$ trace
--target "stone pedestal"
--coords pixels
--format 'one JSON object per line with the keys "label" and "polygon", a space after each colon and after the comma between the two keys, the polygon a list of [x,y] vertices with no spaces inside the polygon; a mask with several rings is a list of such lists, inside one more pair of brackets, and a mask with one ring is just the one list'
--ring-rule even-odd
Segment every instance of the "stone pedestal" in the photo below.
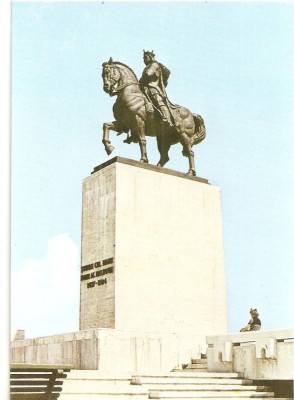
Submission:
{"label": "stone pedestal", "polygon": [[167,332],[183,332],[204,335],[226,332],[227,328],[221,211],[220,188],[209,185],[205,179],[188,177],[184,174],[117,157],[96,168],[90,177],[86,178],[83,183],[82,242],[80,308],[80,330],[95,328],[110,328],[124,330]]}

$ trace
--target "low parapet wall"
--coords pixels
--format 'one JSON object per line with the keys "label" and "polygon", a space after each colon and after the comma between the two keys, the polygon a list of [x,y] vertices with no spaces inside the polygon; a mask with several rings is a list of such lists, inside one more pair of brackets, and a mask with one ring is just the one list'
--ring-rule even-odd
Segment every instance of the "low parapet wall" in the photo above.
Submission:
{"label": "low parapet wall", "polygon": [[244,374],[244,378],[262,380],[294,380],[294,329],[287,329],[285,330],[262,331],[238,333],[207,337],[207,353],[208,371],[213,372],[240,372]]}
{"label": "low parapet wall", "polygon": [[38,364],[51,364],[72,365],[74,369],[108,371],[131,372],[142,372],[157,371],[166,372],[180,365],[190,363],[192,358],[201,358],[201,352],[205,351],[205,337],[172,333],[142,332],[118,330],[103,328],[99,329],[91,329],[72,333],[22,340],[16,340],[11,343],[11,363]]}

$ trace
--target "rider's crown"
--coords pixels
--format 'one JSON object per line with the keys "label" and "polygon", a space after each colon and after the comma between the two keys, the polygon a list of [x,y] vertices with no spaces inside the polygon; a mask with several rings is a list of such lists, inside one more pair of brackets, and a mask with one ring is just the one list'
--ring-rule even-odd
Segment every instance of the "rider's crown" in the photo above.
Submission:
{"label": "rider's crown", "polygon": [[144,57],[146,55],[147,56],[151,56],[153,59],[155,56],[155,54],[152,49],[152,51],[147,51],[143,50],[144,54]]}

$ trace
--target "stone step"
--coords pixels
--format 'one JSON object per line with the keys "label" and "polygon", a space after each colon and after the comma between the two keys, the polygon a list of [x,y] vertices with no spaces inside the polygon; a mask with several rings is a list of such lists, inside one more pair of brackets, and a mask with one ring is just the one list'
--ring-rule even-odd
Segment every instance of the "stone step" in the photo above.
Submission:
{"label": "stone step", "polygon": [[148,400],[148,387],[129,385],[118,383],[115,385],[107,383],[102,384],[94,380],[87,383],[87,382],[74,381],[64,382],[62,390],[60,394],[59,400],[98,400],[102,399],[109,400],[113,399],[126,400],[132,399],[133,400]]}
{"label": "stone step", "polygon": [[180,371],[186,371],[184,372],[197,370],[202,371],[207,371],[207,360],[205,359],[192,359],[190,364],[182,364],[182,366],[179,366],[175,368],[172,370],[173,372]]}
{"label": "stone step", "polygon": [[181,390],[180,388],[177,390],[149,390],[149,399],[185,399],[190,398],[188,399],[208,398],[227,399],[238,398],[236,399],[251,398],[265,398],[274,397],[274,392],[257,392],[253,390],[251,391],[242,391],[234,390],[230,391],[222,390],[218,391],[208,390],[197,391],[193,390]]}
{"label": "stone step", "polygon": [[[282,398],[270,397],[266,397],[266,400],[293,400],[293,398]],[[167,397],[163,399],[166,400],[187,400],[187,397],[183,398],[184,397],[176,397],[178,398],[171,397]],[[250,400],[254,399],[254,396],[249,396],[251,397],[241,397],[242,400]],[[229,396],[229,400],[240,400],[240,397],[230,397]],[[227,397],[218,397],[217,400],[224,400],[228,399]],[[205,397],[205,400],[213,399],[217,399],[214,397]],[[203,396],[202,398],[204,398]],[[260,400],[260,397],[259,398]]]}
{"label": "stone step", "polygon": [[68,391],[72,394],[75,390],[78,393],[96,390],[97,387],[102,388],[122,387],[123,390],[130,385],[131,381],[130,373],[123,373],[117,374],[109,372],[102,372],[94,370],[73,370],[68,373],[66,378],[63,383],[63,392]]}
{"label": "stone step", "polygon": [[[68,380],[66,379],[63,383],[62,388],[63,386],[63,391],[74,393],[72,392],[78,393],[85,392],[89,393],[93,393],[102,391],[104,392],[108,390],[113,391],[121,390],[122,392],[127,391],[140,391],[139,386],[137,386],[137,390],[133,385],[130,385],[130,381],[122,382],[113,380]],[[141,386],[141,390],[144,388]],[[131,386],[131,390],[130,387]]]}
{"label": "stone step", "polygon": [[150,383],[144,383],[144,386],[148,387],[152,392],[152,390],[157,391],[193,391],[197,392],[202,391],[216,391],[220,392],[225,391],[236,391],[253,392],[251,391],[260,392],[271,392],[273,388],[266,386],[249,386],[223,384],[219,385],[203,384],[180,384],[182,385],[171,383],[162,383],[158,384]]}
{"label": "stone step", "polygon": [[125,394],[119,393],[106,393],[90,394],[86,393],[74,394],[65,393],[61,392],[60,397],[58,397],[58,400],[149,400],[148,394],[138,394],[128,393],[130,394],[124,393]]}
{"label": "stone step", "polygon": [[201,367],[203,368],[195,368],[187,366],[187,367],[182,368],[178,367],[180,368],[175,368],[171,371],[174,372],[181,372],[181,371],[185,373],[190,372],[195,372],[193,371],[202,372],[207,372],[207,368]]}
{"label": "stone step", "polygon": [[71,370],[71,371],[67,373],[67,378],[65,379],[79,379],[84,380],[82,379],[91,380],[102,380],[109,381],[107,380],[124,381],[130,381],[130,373],[123,373],[109,372],[94,370]]}
{"label": "stone step", "polygon": [[131,384],[131,379],[123,379],[119,380],[113,379],[88,379],[84,378],[78,379],[71,378],[69,379],[65,379],[64,381],[63,388],[64,386],[73,385],[81,385],[79,386],[88,385],[98,385],[105,386],[107,385],[112,386],[116,386],[120,385],[127,386]]}
{"label": "stone step", "polygon": [[186,372],[191,372],[196,371],[203,372],[207,372],[207,367],[203,365],[193,364],[187,364],[189,365],[184,365],[181,367],[174,368],[172,371],[173,372],[181,371]]}
{"label": "stone step", "polygon": [[216,391],[220,392],[225,391],[236,391],[253,392],[251,391],[260,392],[268,392],[272,391],[272,388],[267,386],[245,386],[233,384],[234,385],[224,384],[219,384],[221,385],[213,384],[214,385],[208,384],[189,384],[167,383],[160,383],[156,384],[152,383],[144,383],[144,387],[148,387],[150,391],[178,391],[182,392],[183,391],[192,391],[196,392],[203,391]]}
{"label": "stone step", "polygon": [[[182,371],[185,373],[193,372],[193,369],[186,369]],[[207,370],[205,369],[201,370],[197,370],[197,372],[201,373],[202,372],[207,372]],[[175,370],[172,372],[176,372],[179,370]]]}
{"label": "stone step", "polygon": [[93,370],[72,370],[67,374],[67,378],[63,382],[62,391],[58,400],[98,400],[102,399],[109,400],[113,399],[126,400],[148,400],[148,391],[147,387],[130,385],[131,377],[129,373],[102,372]]}
{"label": "stone step", "polygon": [[205,364],[190,364],[186,365],[183,365],[182,368],[184,370],[191,369],[195,370],[200,369],[198,370],[202,369],[207,370],[207,365]]}
{"label": "stone step", "polygon": [[180,371],[178,372],[163,373],[151,374],[134,374],[132,375],[132,379],[137,377],[144,378],[166,378],[175,377],[179,378],[181,377],[186,379],[187,377],[194,378],[215,378],[224,379],[228,378],[232,379],[237,378],[241,379],[243,378],[243,374],[242,373],[238,373],[214,372],[197,372],[199,371],[184,373],[186,372]]}
{"label": "stone step", "polygon": [[207,365],[207,359],[192,359],[191,362],[191,364],[200,364]]}
{"label": "stone step", "polygon": [[137,385],[154,384],[154,385],[161,384],[167,384],[171,383],[176,384],[205,384],[210,385],[208,384],[215,385],[221,384],[240,385],[253,385],[253,380],[235,378],[215,378],[205,377],[203,378],[191,376],[177,377],[179,376],[159,377],[138,376],[136,377],[132,377],[131,384]]}

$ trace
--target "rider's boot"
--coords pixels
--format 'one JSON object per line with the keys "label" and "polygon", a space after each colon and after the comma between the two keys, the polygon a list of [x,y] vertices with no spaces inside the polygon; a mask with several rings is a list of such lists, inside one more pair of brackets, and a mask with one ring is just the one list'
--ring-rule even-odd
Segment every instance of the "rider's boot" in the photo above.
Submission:
{"label": "rider's boot", "polygon": [[169,126],[173,126],[173,121],[172,123],[170,112],[167,106],[163,105],[159,107],[161,108],[160,109],[163,117],[162,120],[163,122],[168,124]]}

